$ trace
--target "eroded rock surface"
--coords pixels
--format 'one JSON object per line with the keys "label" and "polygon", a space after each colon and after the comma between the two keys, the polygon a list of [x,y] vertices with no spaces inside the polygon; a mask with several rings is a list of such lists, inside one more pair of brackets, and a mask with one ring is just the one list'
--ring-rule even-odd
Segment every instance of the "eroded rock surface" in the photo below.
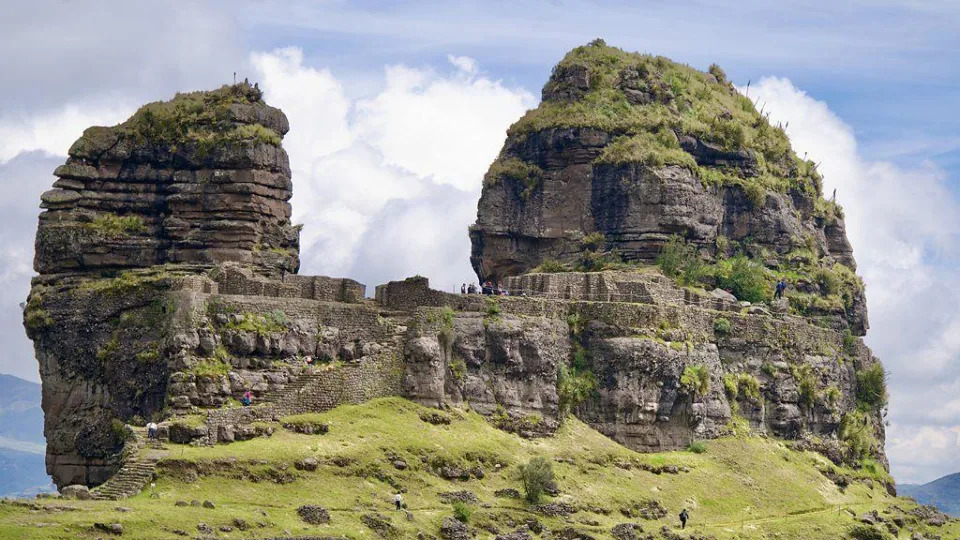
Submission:
{"label": "eroded rock surface", "polygon": [[[506,277],[524,274],[543,264],[589,267],[593,261],[585,259],[585,240],[617,262],[652,262],[670,238],[677,235],[693,246],[707,262],[742,252],[774,269],[814,275],[816,268],[857,270],[846,234],[842,210],[832,201],[824,200],[817,165],[795,156],[782,129],[772,125],[725,81],[658,57],[629,53],[595,42],[570,52],[556,67],[543,92],[543,102],[512,126],[499,156],[486,175],[475,224],[470,228],[473,267],[481,281],[502,282]],[[836,298],[805,309],[813,316],[823,311],[845,314],[855,335],[864,335],[868,325],[862,287],[853,287]],[[797,285],[800,292],[830,296],[808,282]]]}
{"label": "eroded rock surface", "polygon": [[[473,261],[480,277],[500,280],[515,296],[456,295],[430,289],[426,278],[416,277],[376,287],[376,300],[365,299],[366,286],[349,279],[298,275],[298,228],[290,223],[291,176],[280,140],[288,127],[283,113],[264,104],[257,88],[244,84],[149,105],[119,127],[89,129],[71,150],[53,190],[44,195],[37,239],[37,272],[23,318],[41,367],[48,469],[58,486],[102,484],[119,468],[134,425],[158,420],[161,437],[180,444],[218,444],[271,435],[279,418],[397,394],[439,409],[464,404],[486,416],[494,425],[525,437],[549,436],[568,413],[637,451],[665,451],[746,428],[805,443],[838,461],[855,461],[843,426],[871,435],[867,451],[884,463],[880,399],[863,413],[861,374],[879,365],[859,338],[867,329],[864,296],[836,207],[824,205],[812,172],[785,149],[733,148],[704,131],[653,143],[627,126],[567,125],[553,117],[611,79],[630,107],[681,107],[685,96],[676,94],[644,60],[614,74],[596,71],[589,58],[558,68],[544,91],[545,105],[515,126],[482,194],[473,239]],[[651,268],[619,266],[617,271],[529,273],[550,258],[568,270],[583,261],[587,236],[593,253],[630,262],[650,260],[671,234],[681,234],[707,261],[742,252],[772,269],[828,270],[848,278],[842,297],[828,280],[802,279],[793,285],[800,297],[746,306],[726,291],[681,287]],[[757,190],[749,183],[704,183],[704,167],[740,180],[767,176],[791,181]],[[436,474],[449,479],[483,478],[484,470],[436,466]],[[286,420],[281,429],[323,434],[328,426]],[[723,77],[700,75],[708,92],[725,92]],[[453,411],[420,416],[432,424],[451,423]],[[646,158],[650,143],[670,158],[669,163]],[[370,516],[364,522],[376,530],[390,526]],[[249,391],[254,403],[241,408],[238,401]]]}

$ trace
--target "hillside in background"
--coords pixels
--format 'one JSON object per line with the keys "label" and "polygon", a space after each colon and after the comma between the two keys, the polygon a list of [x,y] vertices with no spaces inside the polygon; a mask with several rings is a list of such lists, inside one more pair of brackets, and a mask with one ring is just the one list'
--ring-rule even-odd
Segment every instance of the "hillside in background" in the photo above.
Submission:
{"label": "hillside in background", "polygon": [[942,511],[955,516],[960,516],[960,473],[954,473],[925,484],[903,484],[898,486],[899,491],[902,495],[912,497],[922,504],[932,505],[937,507]]}
{"label": "hillside in background", "polygon": [[30,495],[51,489],[50,479],[45,470],[44,454],[45,442],[43,434],[43,413],[41,409],[41,388],[38,384],[5,374],[0,374],[0,496]]}

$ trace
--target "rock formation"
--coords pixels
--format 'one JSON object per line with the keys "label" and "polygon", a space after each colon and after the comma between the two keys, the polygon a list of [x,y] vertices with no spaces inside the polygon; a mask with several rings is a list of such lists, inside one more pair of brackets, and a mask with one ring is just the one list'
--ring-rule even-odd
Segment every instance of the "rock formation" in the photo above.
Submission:
{"label": "rock formation", "polygon": [[[23,319],[41,366],[48,470],[58,485],[102,485],[135,450],[130,427],[159,420],[162,436],[175,443],[218,444],[267,435],[260,422],[385,396],[402,396],[434,407],[467,403],[499,427],[526,437],[549,436],[569,413],[631,448],[652,451],[681,448],[694,441],[748,429],[798,441],[839,461],[883,460],[883,371],[858,336],[866,331],[863,295],[838,208],[822,199],[813,167],[795,158],[784,137],[733,91],[717,68],[707,76],[659,59],[631,55],[595,43],[568,54],[544,89],[544,103],[518,122],[487,178],[472,236],[477,273],[523,295],[496,297],[451,294],[430,289],[425,277],[378,285],[375,300],[365,298],[365,286],[349,279],[298,275],[298,228],[289,222],[290,174],[280,140],[288,127],[283,113],[263,103],[258,88],[242,84],[147,105],[119,127],[88,129],[72,148],[53,190],[44,194],[38,234],[35,278]],[[701,264],[727,268],[732,260],[762,261],[763,279],[789,274],[795,287],[787,300],[742,302],[725,291],[704,289],[729,278],[719,270],[684,288],[647,264],[667,244],[694,251]],[[697,110],[692,95],[718,116],[709,122],[683,111]],[[296,425],[298,432],[324,432],[325,425]],[[237,406],[247,390],[254,395],[254,406]],[[728,119],[717,103],[739,108]]]}
{"label": "rock formation", "polygon": [[53,172],[58,178],[53,189],[42,195],[42,209],[36,244],[35,268],[42,275],[155,266],[171,263],[211,263],[232,260],[250,265],[267,274],[297,271],[299,230],[290,224],[291,179],[288,158],[279,141],[290,127],[282,112],[263,103],[260,91],[248,85],[236,85],[211,92],[182,94],[171,101],[147,104],[125,123],[114,127],[92,127],[70,148],[68,161]]}
{"label": "rock formation", "polygon": [[42,378],[48,470],[58,483],[101,483],[114,470],[123,441],[122,422],[136,416],[147,418],[164,408],[168,373],[165,336],[168,318],[174,307],[164,294],[178,282],[178,276],[202,271],[217,262],[236,261],[266,276],[280,276],[299,268],[298,229],[289,223],[292,182],[287,157],[279,142],[289,125],[283,113],[263,103],[259,89],[243,84],[212,91],[178,95],[173,101],[148,104],[118,127],[90,127],[70,149],[68,161],[56,169],[54,189],[43,193],[34,267],[38,271],[24,316],[29,336],[34,340]]}
{"label": "rock formation", "polygon": [[738,93],[717,66],[707,74],[665,59],[614,49],[599,40],[570,52],[555,68],[542,93],[543,102],[510,127],[506,143],[485,178],[476,223],[471,227],[472,263],[481,281],[498,281],[551,263],[583,268],[585,243],[596,243],[620,262],[651,262],[673,235],[687,240],[708,262],[741,252],[783,273],[799,274],[798,291],[830,299],[810,303],[806,314],[845,314],[855,334],[864,336],[867,326],[862,288],[852,281],[849,290],[827,293],[816,285],[816,271],[852,273],[857,269],[845,233],[842,209],[822,197],[822,183],[815,164],[795,156],[781,127],[772,126],[748,98]]}

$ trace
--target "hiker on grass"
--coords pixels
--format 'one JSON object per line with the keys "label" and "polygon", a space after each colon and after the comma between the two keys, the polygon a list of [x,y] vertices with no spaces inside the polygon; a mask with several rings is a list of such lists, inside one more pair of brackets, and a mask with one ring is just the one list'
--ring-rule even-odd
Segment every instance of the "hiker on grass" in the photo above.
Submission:
{"label": "hiker on grass", "polygon": [[467,293],[467,288],[465,283],[461,285],[461,293],[462,295]]}
{"label": "hiker on grass", "polygon": [[157,433],[158,427],[156,423],[151,422],[146,425],[148,438],[149,440],[153,440],[157,438]]}
{"label": "hiker on grass", "polygon": [[402,508],[402,497],[400,493],[396,493],[394,500],[395,500],[396,511],[397,510],[401,510]]}
{"label": "hiker on grass", "polygon": [[689,515],[686,509],[683,509],[681,513],[680,512],[679,517],[681,521],[681,528],[684,529],[687,522],[689,518]]}
{"label": "hiker on grass", "polygon": [[469,285],[467,290],[468,294],[477,294],[477,288],[474,283],[469,284]]}
{"label": "hiker on grass", "polygon": [[785,290],[787,286],[784,279],[782,279],[777,282],[775,292],[775,299],[781,299]]}
{"label": "hiker on grass", "polygon": [[245,406],[250,406],[252,402],[252,395],[251,391],[247,390],[241,399],[241,403]]}

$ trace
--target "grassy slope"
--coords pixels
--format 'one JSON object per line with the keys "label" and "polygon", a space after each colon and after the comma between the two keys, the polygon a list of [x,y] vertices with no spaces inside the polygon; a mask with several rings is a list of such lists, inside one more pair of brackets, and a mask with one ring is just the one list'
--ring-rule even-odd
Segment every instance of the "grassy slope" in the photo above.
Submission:
{"label": "grassy slope", "polygon": [[[554,465],[561,494],[555,500],[610,510],[609,516],[581,510],[569,519],[580,529],[604,539],[614,524],[631,521],[618,513],[626,503],[655,497],[670,511],[665,520],[643,523],[646,531],[656,531],[663,525],[673,526],[681,507],[690,508],[693,531],[723,538],[827,538],[838,538],[854,523],[846,508],[860,513],[899,502],[881,490],[858,483],[842,492],[815,469],[820,456],[789,451],[779,442],[757,438],[709,440],[706,453],[675,452],[659,454],[640,454],[627,450],[573,419],[555,437],[529,441],[493,428],[474,412],[453,412],[451,426],[434,426],[419,419],[420,406],[396,397],[358,406],[346,406],[318,416],[331,425],[328,435],[300,435],[281,429],[272,437],[207,448],[170,445],[170,459],[211,469],[193,482],[181,479],[184,466],[169,466],[157,482],[158,499],[145,494],[120,502],[69,501],[49,503],[79,508],[84,511],[36,512],[9,503],[0,505],[0,538],[78,538],[99,536],[90,529],[94,522],[122,522],[127,538],[169,537],[176,528],[195,535],[200,521],[217,528],[240,516],[254,526],[247,532],[220,533],[222,537],[249,538],[279,535],[286,531],[296,535],[344,535],[354,538],[375,537],[360,521],[360,516],[373,510],[390,515],[404,538],[413,537],[419,529],[435,535],[443,518],[452,515],[451,506],[440,502],[438,492],[468,489],[481,499],[470,522],[475,525],[489,523],[505,512],[518,520],[535,514],[521,501],[494,497],[494,490],[520,485],[513,477],[516,465],[536,455],[565,459]],[[446,481],[429,472],[426,462],[478,463],[483,458],[484,480]],[[319,504],[331,510],[331,524],[310,527],[299,520],[295,511],[301,504]],[[633,467],[626,471],[612,462],[689,466],[690,473],[658,475]],[[391,509],[393,489],[388,481],[404,487],[413,522]],[[312,455],[323,464],[317,472],[296,472],[291,462]],[[175,500],[213,500],[217,509],[174,507]],[[393,469],[386,454],[403,458],[411,467],[404,471]],[[564,519],[539,517],[548,528],[561,527]],[[281,485],[267,478],[285,475],[296,479]],[[214,460],[220,460],[220,472],[214,472]],[[500,531],[510,531],[500,518]],[[580,521],[597,521],[599,525],[585,525]]]}

